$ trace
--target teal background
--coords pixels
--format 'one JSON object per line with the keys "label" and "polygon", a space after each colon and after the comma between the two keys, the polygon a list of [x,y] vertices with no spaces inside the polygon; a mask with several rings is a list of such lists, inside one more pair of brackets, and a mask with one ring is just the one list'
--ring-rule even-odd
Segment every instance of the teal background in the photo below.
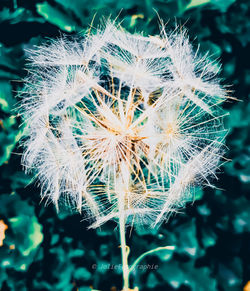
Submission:
{"label": "teal background", "polygon": [[156,269],[138,269],[130,281],[141,290],[162,290],[227,291],[250,290],[250,243],[250,138],[248,125],[250,120],[249,92],[250,80],[250,1],[236,0],[128,0],[124,1],[104,0],[59,0],[39,1],[17,0],[11,1],[1,0],[0,5],[0,139],[1,143],[0,154],[1,174],[0,193],[0,239],[4,232],[1,226],[8,225],[0,252],[0,290],[13,290],[17,291],[30,290],[77,290],[82,291],[95,289],[116,291],[121,289],[121,269],[108,268],[109,264],[120,264],[120,252],[116,224],[111,222],[96,230],[87,230],[88,224],[84,217],[65,208],[58,215],[53,205],[45,205],[44,201],[40,202],[39,189],[34,184],[30,184],[32,177],[25,175],[20,164],[22,149],[18,144],[22,131],[21,120],[14,110],[17,106],[16,92],[22,89],[27,53],[24,51],[44,42],[46,38],[54,38],[64,34],[72,34],[86,30],[94,17],[93,26],[98,25],[103,16],[118,17],[124,27],[131,31],[143,31],[151,35],[157,34],[159,30],[157,12],[164,21],[169,21],[168,28],[174,28],[176,24],[185,24],[189,31],[190,38],[195,47],[199,42],[201,51],[205,52],[209,50],[213,57],[221,59],[222,67],[221,76],[223,84],[230,84],[233,95],[241,101],[228,101],[223,105],[230,113],[225,125],[229,130],[227,141],[228,150],[227,155],[232,161],[223,166],[218,181],[213,181],[217,188],[198,191],[195,203],[190,202],[181,213],[173,217],[158,230],[138,230],[128,231],[127,237],[128,243],[131,248],[130,263],[142,253],[156,247],[168,245],[177,246],[174,251],[163,251],[143,259],[142,266],[157,265]]}

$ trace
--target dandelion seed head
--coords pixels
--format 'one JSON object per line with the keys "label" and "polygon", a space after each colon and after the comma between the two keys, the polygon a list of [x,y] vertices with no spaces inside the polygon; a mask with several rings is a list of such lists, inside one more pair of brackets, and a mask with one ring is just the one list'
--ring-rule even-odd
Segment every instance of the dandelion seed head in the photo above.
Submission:
{"label": "dandelion seed head", "polygon": [[215,178],[224,149],[224,140],[226,132],[223,126],[223,115],[220,105],[228,97],[217,76],[218,66],[208,59],[208,55],[200,56],[198,51],[193,50],[185,29],[167,33],[163,25],[159,36],[145,36],[141,34],[131,34],[112,22],[108,22],[105,27],[100,27],[88,34],[71,39],[64,37],[30,51],[30,65],[25,87],[22,94],[20,109],[26,123],[25,136],[23,140],[24,152],[22,160],[27,171],[35,172],[41,187],[41,196],[54,202],[57,207],[60,197],[66,197],[80,211],[85,210],[85,216],[93,221],[92,227],[97,227],[111,219],[117,219],[122,212],[128,224],[157,226],[172,213],[183,207],[193,194],[195,186],[211,186],[211,178]]}

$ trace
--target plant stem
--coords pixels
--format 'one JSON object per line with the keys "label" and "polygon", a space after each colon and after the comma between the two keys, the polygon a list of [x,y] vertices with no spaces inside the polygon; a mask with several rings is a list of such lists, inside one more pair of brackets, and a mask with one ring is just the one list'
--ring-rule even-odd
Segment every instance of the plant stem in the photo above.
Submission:
{"label": "plant stem", "polygon": [[121,291],[128,291],[129,289],[129,275],[128,256],[128,247],[126,246],[125,227],[125,219],[124,212],[122,212],[119,218],[119,227],[120,237],[121,249],[122,261],[123,279],[123,290]]}
{"label": "plant stem", "polygon": [[135,261],[130,267],[129,269],[129,273],[130,273],[135,269],[138,264],[144,257],[149,255],[151,254],[155,254],[157,252],[164,250],[169,250],[170,252],[170,253],[174,251],[175,250],[175,246],[166,246],[164,247],[160,247],[147,251],[138,257]]}

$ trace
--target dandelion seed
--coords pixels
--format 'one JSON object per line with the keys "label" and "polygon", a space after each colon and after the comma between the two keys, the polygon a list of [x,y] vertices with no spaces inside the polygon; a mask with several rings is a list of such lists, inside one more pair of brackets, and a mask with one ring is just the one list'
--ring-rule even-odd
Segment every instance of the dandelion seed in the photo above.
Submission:
{"label": "dandelion seed", "polygon": [[[31,52],[30,72],[24,90],[21,110],[27,124],[26,137],[23,141],[24,148],[23,163],[27,170],[35,171],[40,182],[42,197],[47,197],[57,205],[61,196],[67,196],[80,211],[84,208],[87,218],[93,221],[91,227],[95,228],[112,219],[119,221],[120,231],[124,236],[125,224],[157,226],[172,213],[183,207],[197,185],[211,185],[210,177],[215,177],[219,161],[223,153],[223,142],[226,132],[223,127],[220,105],[226,98],[226,92],[216,77],[217,72],[216,65],[208,60],[208,56],[200,57],[198,51],[193,51],[185,30],[175,32],[168,34],[163,25],[160,36],[145,37],[141,34],[130,34],[110,21],[105,28],[99,28],[92,34],[72,40],[62,38]],[[124,291],[128,286],[128,273],[124,272]],[[125,239],[121,236],[122,249],[125,249]],[[123,263],[126,264],[127,256],[123,251]]]}

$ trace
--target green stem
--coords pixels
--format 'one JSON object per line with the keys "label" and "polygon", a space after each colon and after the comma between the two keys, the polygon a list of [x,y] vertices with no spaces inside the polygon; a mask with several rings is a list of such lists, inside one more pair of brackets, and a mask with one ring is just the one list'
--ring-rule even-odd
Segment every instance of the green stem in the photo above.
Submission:
{"label": "green stem", "polygon": [[156,253],[156,252],[164,250],[169,250],[174,251],[175,247],[173,246],[166,246],[164,247],[159,247],[146,252],[139,256],[131,266],[129,270],[129,273],[133,271],[138,264],[145,256]]}
{"label": "green stem", "polygon": [[123,279],[123,290],[121,291],[128,291],[129,289],[129,275],[128,256],[129,251],[127,244],[126,246],[125,227],[125,217],[123,212],[122,212],[119,218],[119,227],[120,237],[121,249],[122,261]]}

